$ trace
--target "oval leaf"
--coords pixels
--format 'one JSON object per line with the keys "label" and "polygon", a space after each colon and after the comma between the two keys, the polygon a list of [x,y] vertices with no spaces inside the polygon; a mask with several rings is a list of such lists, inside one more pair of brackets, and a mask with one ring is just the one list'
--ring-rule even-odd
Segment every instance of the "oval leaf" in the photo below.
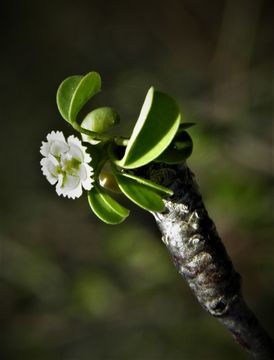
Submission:
{"label": "oval leaf", "polygon": [[124,176],[120,173],[116,173],[115,175],[118,185],[121,190],[128,198],[139,206],[146,210],[160,212],[164,210],[165,206],[161,198],[151,187],[139,182],[134,179]]}
{"label": "oval leaf", "polygon": [[89,204],[95,215],[103,221],[108,224],[118,224],[122,222],[126,219],[129,214],[129,210],[125,208],[121,205],[115,200],[104,190],[98,186],[94,186],[88,193],[88,198]]}
{"label": "oval leaf", "polygon": [[155,92],[153,86],[148,92],[141,110],[140,114],[126,148],[124,156],[122,160],[115,162],[120,166],[126,168],[136,168],[144,165],[150,162],[159,156],[169,145],[176,133],[180,124],[180,112],[177,103],[169,96],[163,93],[156,91]]}
{"label": "oval leaf", "polygon": [[60,112],[63,118],[67,121],[71,123],[75,122],[78,114],[81,109],[89,99],[93,96],[100,90],[101,86],[101,79],[99,74],[95,72],[91,72],[84,76],[72,76],[64,80],[59,87],[57,91],[57,105]]}
{"label": "oval leaf", "polygon": [[67,78],[60,84],[60,85],[57,91],[57,106],[59,111],[61,115],[66,121],[70,122],[69,117],[69,110],[71,102],[71,100],[76,89],[83,76],[72,76]]}
{"label": "oval leaf", "polygon": [[119,123],[120,119],[118,113],[111,108],[109,107],[102,107],[94,110],[87,114],[82,123],[81,122],[81,127],[88,130],[99,133],[102,133],[106,131],[115,125]]}
{"label": "oval leaf", "polygon": [[173,191],[170,189],[160,185],[150,180],[139,177],[131,174],[125,173],[121,173],[117,174],[125,177],[133,180],[150,188],[156,192],[160,195],[165,196],[171,196],[173,195]]}
{"label": "oval leaf", "polygon": [[[81,124],[81,128],[88,130],[93,132],[102,133],[106,131],[113,126],[118,124],[120,120],[118,113],[113,110],[112,108],[108,107],[102,107],[94,110],[87,114]],[[88,142],[94,145],[98,144],[100,141],[98,140],[94,140],[94,138],[88,135],[81,133],[83,141]]]}
{"label": "oval leaf", "polygon": [[168,147],[155,161],[158,162],[163,162],[169,164],[176,164],[184,161],[191,155],[193,148],[193,143],[191,138],[189,134],[185,131],[181,130],[175,137],[171,144]]}
{"label": "oval leaf", "polygon": [[69,118],[71,122],[77,121],[76,120],[76,116],[77,118],[78,113],[90,98],[100,91],[101,87],[101,80],[100,75],[96,72],[90,72],[82,78],[77,87],[72,97],[70,106],[69,111]]}

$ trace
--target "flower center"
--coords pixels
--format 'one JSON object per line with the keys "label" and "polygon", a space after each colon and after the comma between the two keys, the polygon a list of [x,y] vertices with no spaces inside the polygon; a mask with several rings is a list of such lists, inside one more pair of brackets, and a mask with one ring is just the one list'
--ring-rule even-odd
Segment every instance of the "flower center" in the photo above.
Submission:
{"label": "flower center", "polygon": [[69,154],[61,154],[60,160],[60,164],[59,171],[64,174],[65,173],[67,173],[71,175],[77,175],[78,173],[79,167],[81,163],[81,162],[74,158]]}

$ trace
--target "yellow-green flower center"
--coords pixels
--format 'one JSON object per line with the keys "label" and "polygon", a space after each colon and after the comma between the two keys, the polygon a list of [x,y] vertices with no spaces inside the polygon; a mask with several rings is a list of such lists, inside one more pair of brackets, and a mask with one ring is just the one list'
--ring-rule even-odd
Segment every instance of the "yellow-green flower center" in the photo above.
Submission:
{"label": "yellow-green flower center", "polygon": [[63,154],[65,155],[61,155],[58,168],[58,173],[65,174],[74,175],[74,176],[78,174],[79,168],[81,164],[82,163],[78,160],[72,157],[68,154]]}

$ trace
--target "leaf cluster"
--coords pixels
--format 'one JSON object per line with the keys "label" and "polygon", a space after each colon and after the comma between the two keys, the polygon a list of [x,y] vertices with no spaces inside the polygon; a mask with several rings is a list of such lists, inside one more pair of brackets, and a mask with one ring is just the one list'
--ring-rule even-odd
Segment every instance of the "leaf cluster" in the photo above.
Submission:
{"label": "leaf cluster", "polygon": [[57,106],[62,117],[76,130],[81,133],[82,139],[89,145],[89,151],[92,157],[92,165],[95,171],[95,184],[88,194],[88,201],[93,212],[103,221],[109,224],[117,224],[123,221],[129,214],[129,210],[120,204],[113,197],[110,193],[119,191],[136,204],[146,210],[160,212],[164,210],[164,203],[162,198],[174,194],[171,190],[147,179],[134,175],[134,169],[144,166],[154,161],[169,164],[175,164],[185,161],[191,154],[193,145],[192,140],[186,129],[194,124],[190,123],[181,123],[181,113],[176,101],[170,96],[151,87],[148,91],[139,115],[129,139],[108,134],[108,130],[119,123],[120,119],[118,113],[110,107],[103,107],[95,109],[87,114],[83,119],[79,121],[79,112],[88,101],[101,90],[101,76],[96,72],[90,72],[83,76],[70,76],[63,81],[57,90]]}

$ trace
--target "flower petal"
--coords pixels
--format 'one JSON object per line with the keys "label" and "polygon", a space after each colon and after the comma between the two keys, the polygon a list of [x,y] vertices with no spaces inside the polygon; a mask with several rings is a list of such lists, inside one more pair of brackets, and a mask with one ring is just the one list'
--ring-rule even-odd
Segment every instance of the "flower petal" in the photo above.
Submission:
{"label": "flower petal", "polygon": [[[40,149],[40,153],[44,156],[47,157],[50,153],[55,156],[59,156],[61,150],[59,149],[64,149],[68,150],[68,146],[66,143],[65,137],[61,131],[52,131],[51,133],[47,135],[47,142],[42,142],[42,145]],[[53,146],[54,142],[56,144]]]}
{"label": "flower petal", "polygon": [[79,184],[76,188],[71,191],[67,192],[67,194],[68,198],[73,198],[71,199],[79,198],[82,194],[82,186],[80,182]]}
{"label": "flower petal", "polygon": [[70,175],[66,173],[63,178],[63,180],[62,187],[67,191],[68,191],[72,190],[76,188],[80,182],[81,181],[79,176],[76,176]]}
{"label": "flower petal", "polygon": [[47,135],[47,138],[48,142],[56,141],[60,141],[61,142],[66,143],[65,137],[64,136],[62,132],[60,131],[53,131]]}
{"label": "flower petal", "polygon": [[[80,161],[84,161],[84,162],[88,163],[92,160],[91,159],[90,155],[86,152],[87,148],[86,147],[82,145],[81,141],[77,138],[74,136],[72,135],[68,137],[68,143],[72,151],[75,151],[75,147],[79,149],[78,151],[80,150],[82,154]],[[74,157],[73,154],[72,156]]]}
{"label": "flower petal", "polygon": [[59,174],[58,179],[58,183],[56,185],[56,191],[59,196],[60,196],[61,194],[62,196],[64,191],[62,187],[63,179],[63,174]]}
{"label": "flower petal", "polygon": [[43,156],[47,157],[50,152],[50,143],[46,142],[45,143],[43,140],[42,145],[40,148],[40,152]]}
{"label": "flower petal", "polygon": [[65,197],[71,198],[80,197],[82,194],[82,188],[80,179],[78,176],[74,176],[66,174],[64,176],[60,177],[58,182],[56,186],[56,191],[58,195],[62,195]]}
{"label": "flower petal", "polygon": [[42,159],[40,163],[42,166],[42,171],[44,175],[45,175],[47,179],[52,185],[56,183],[58,179],[58,168],[59,164],[57,160],[52,156],[49,155],[49,157],[45,158]]}
{"label": "flower petal", "polygon": [[50,146],[50,153],[54,156],[58,157],[63,153],[67,152],[69,149],[68,145],[67,144],[57,140],[56,140],[52,142]]}
{"label": "flower petal", "polygon": [[94,181],[94,179],[92,177],[93,173],[93,169],[88,164],[82,163],[79,169],[79,177],[80,175],[82,185],[85,190],[89,190],[92,188],[92,184]]}
{"label": "flower petal", "polygon": [[86,164],[81,163],[83,164],[80,164],[78,171],[78,176],[80,177],[81,181],[82,181],[86,180],[88,175],[86,166],[84,165]]}
{"label": "flower petal", "polygon": [[69,148],[68,155],[70,155],[70,157],[75,159],[79,161],[79,162],[83,162],[84,160],[84,152],[80,148],[73,144],[70,144]]}

